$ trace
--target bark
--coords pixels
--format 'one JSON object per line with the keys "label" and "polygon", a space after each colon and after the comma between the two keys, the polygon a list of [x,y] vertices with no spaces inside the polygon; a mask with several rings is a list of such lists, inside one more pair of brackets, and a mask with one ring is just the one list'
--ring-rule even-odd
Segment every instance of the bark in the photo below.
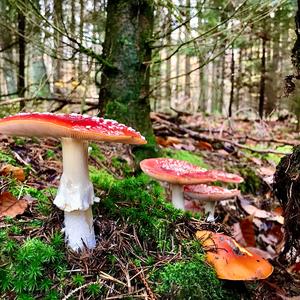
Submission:
{"label": "bark", "polygon": [[[36,31],[34,37],[36,41],[40,41],[40,45],[33,44],[31,48],[30,54],[29,69],[29,78],[30,84],[29,89],[31,93],[32,93],[34,97],[51,97],[50,85],[47,72],[46,66],[44,61],[42,45],[43,42],[40,29],[38,26],[33,26],[32,31]],[[36,0],[35,3],[37,9],[40,10],[39,0]]]}
{"label": "bark", "polygon": [[[107,18],[105,40],[103,47],[103,55],[105,60],[110,62],[110,65],[103,66],[99,96],[99,108],[100,114],[131,126],[140,131],[146,138],[148,142],[148,148],[152,156],[155,149],[155,140],[150,119],[149,86],[149,80],[150,68],[148,63],[151,59],[151,49],[149,43],[153,33],[154,3],[150,0],[144,0],[138,1],[128,0],[124,1],[118,0],[109,0],[107,3]],[[145,151],[147,145],[141,148],[145,156],[149,155]]]}
{"label": "bark", "polygon": [[[167,108],[168,110],[171,106],[171,80],[170,82],[171,74],[171,64],[172,58],[171,58],[167,60],[166,65],[166,96],[166,102]],[[172,25],[171,13],[171,9],[169,9],[168,11],[167,20],[168,18],[167,25],[167,32],[171,31]],[[171,45],[172,42],[171,35],[170,33],[168,36],[167,34],[166,43],[167,45]],[[167,55],[168,57],[170,54],[168,50]],[[169,46],[168,49],[170,49]]]}
{"label": "bark", "polygon": [[234,100],[234,96],[235,78],[235,63],[234,50],[234,46],[232,43],[231,54],[231,62],[230,66],[231,74],[231,85],[230,96],[229,103],[228,116],[231,117],[232,115],[232,108]]}
{"label": "bark", "polygon": [[285,242],[284,249],[280,255],[280,259],[287,264],[291,265],[295,263],[300,254],[300,176],[299,172],[300,168],[300,146],[294,147],[293,153],[282,158],[276,170],[274,177],[274,191],[276,196],[279,200],[283,208],[284,213],[283,214],[284,218]]}
{"label": "bark", "polygon": [[[55,69],[53,78],[54,82],[57,82],[63,80],[63,70],[62,72],[63,63],[61,59],[59,59],[63,56],[62,53],[63,49],[62,38],[61,34],[59,32],[55,32],[55,38],[54,36],[55,41],[56,53],[57,59],[55,60],[53,65],[55,66],[54,71]],[[62,28],[62,13],[63,9],[61,0],[54,0],[54,23],[56,27]],[[60,95],[63,93],[63,89],[54,85],[54,93],[58,95]]]}
{"label": "bark", "polygon": [[260,80],[259,99],[259,115],[262,120],[264,114],[265,98],[265,90],[266,72],[266,43],[267,39],[265,35],[266,34],[264,34],[261,39],[262,39],[262,48],[261,67],[261,76]]}
{"label": "bark", "polygon": [[295,18],[295,26],[296,40],[293,47],[292,52],[291,59],[292,57],[292,63],[295,69],[295,77],[298,79],[300,79],[300,0],[297,0],[298,8]]}
{"label": "bark", "polygon": [[[190,72],[191,68],[190,57],[188,53],[185,58],[185,74],[186,72],[185,79],[185,97],[189,99],[191,96],[191,76],[189,72]],[[190,0],[186,0],[186,20],[189,20],[190,18],[190,7],[191,5]],[[189,23],[187,23],[186,26],[186,40],[190,39],[189,38]]]}
{"label": "bark", "polygon": [[[18,32],[19,38],[18,36],[19,52],[18,75],[18,80],[17,85],[18,95],[20,98],[24,98],[25,92],[25,55],[26,47],[25,36],[26,20],[25,16],[22,11],[18,11]],[[20,105],[20,110],[22,110],[25,106],[25,102],[21,100]]]}

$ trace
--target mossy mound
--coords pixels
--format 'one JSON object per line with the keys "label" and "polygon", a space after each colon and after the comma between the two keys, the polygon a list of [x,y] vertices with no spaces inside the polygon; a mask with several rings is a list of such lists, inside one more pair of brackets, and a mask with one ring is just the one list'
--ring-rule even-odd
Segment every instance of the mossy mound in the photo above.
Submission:
{"label": "mossy mound", "polygon": [[[200,244],[192,238],[194,230],[190,215],[175,209],[165,201],[164,191],[158,183],[145,175],[118,180],[104,171],[92,168],[91,175],[98,195],[102,196],[100,203],[94,205],[95,229],[98,240],[97,246],[89,256],[85,251],[77,254],[65,248],[63,238],[59,231],[62,225],[63,213],[50,204],[51,193],[26,187],[19,190],[17,183],[11,191],[20,195],[28,194],[35,198],[29,212],[15,219],[7,218],[1,222],[0,237],[0,295],[5,299],[61,299],[67,295],[71,299],[77,299],[78,293],[89,299],[104,299],[108,295],[123,295],[128,300],[144,293],[152,294],[159,298],[172,299],[224,299],[222,284],[215,276],[214,272],[204,261],[204,254]],[[128,275],[130,279],[131,289],[128,293]],[[194,291],[187,289],[190,281]]]}

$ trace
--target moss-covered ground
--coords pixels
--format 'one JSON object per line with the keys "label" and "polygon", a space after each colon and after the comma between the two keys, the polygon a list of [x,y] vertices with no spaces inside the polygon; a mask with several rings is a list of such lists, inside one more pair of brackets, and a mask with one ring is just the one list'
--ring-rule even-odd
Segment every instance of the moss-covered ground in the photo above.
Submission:
{"label": "moss-covered ground", "polygon": [[[96,194],[102,200],[93,206],[95,232],[97,236],[97,247],[91,252],[74,253],[65,247],[62,230],[63,220],[63,213],[52,204],[61,170],[59,145],[56,141],[50,140],[43,143],[39,141],[25,140],[21,143],[9,140],[0,152],[1,161],[26,168],[26,182],[20,182],[10,177],[1,176],[1,189],[9,191],[18,198],[25,197],[30,203],[24,214],[12,219],[8,217],[0,219],[0,299],[7,299],[126,299],[238,299],[242,297],[237,290],[233,291],[217,278],[212,268],[205,263],[203,250],[199,242],[194,239],[194,232],[203,225],[199,215],[184,214],[167,203],[164,190],[159,183],[142,174],[135,174],[133,166],[129,158],[127,149],[122,155],[115,155],[114,150],[104,154],[98,144],[91,144],[90,176],[95,188]],[[166,155],[181,158],[182,153],[170,152]],[[201,162],[201,158],[189,156],[194,161]]]}

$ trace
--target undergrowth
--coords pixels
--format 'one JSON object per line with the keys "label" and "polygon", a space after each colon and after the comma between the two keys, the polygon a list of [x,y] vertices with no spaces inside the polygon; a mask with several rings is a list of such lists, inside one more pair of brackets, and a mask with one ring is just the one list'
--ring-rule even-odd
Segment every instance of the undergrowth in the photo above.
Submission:
{"label": "undergrowth", "polygon": [[[53,229],[49,228],[48,216],[53,221],[52,211],[56,210],[52,204],[54,190],[39,190],[33,187],[13,185],[10,190],[16,196],[30,195],[36,201],[33,206],[31,222],[28,214],[25,221],[20,217],[13,219],[6,218],[2,223],[6,225],[0,229],[0,294],[6,299],[43,299],[50,300],[61,299],[67,294],[82,287],[81,292],[87,299],[104,299],[110,290],[109,286],[99,284],[98,274],[102,271],[125,283],[124,266],[128,265],[144,270],[145,275],[149,280],[149,285],[159,299],[224,299],[222,284],[216,277],[214,272],[204,261],[204,254],[200,244],[192,238],[192,234],[184,226],[190,221],[190,214],[173,208],[171,204],[166,202],[163,188],[154,180],[143,174],[139,176],[119,180],[104,170],[99,170],[90,167],[91,180],[95,184],[96,195],[102,198],[100,202],[94,205],[95,229],[101,237],[98,242],[99,247],[94,250],[90,257],[91,267],[87,261],[83,266],[79,254],[70,260],[69,251],[65,248],[62,235],[57,231],[63,224],[53,224]],[[114,234],[112,230],[102,231],[101,225],[103,221],[119,229],[120,238],[113,242]],[[146,288],[138,275],[132,279],[132,285],[136,290]],[[44,234],[33,235],[35,228],[39,228],[40,232],[54,232],[49,237]],[[121,293],[127,290],[126,286],[115,285],[115,289],[119,288]],[[45,222],[37,219],[42,215]],[[75,294],[68,299],[77,299]],[[75,268],[76,273],[69,272]],[[47,225],[47,231],[42,228]],[[133,272],[130,267],[130,277]],[[94,270],[92,273],[85,270]]]}

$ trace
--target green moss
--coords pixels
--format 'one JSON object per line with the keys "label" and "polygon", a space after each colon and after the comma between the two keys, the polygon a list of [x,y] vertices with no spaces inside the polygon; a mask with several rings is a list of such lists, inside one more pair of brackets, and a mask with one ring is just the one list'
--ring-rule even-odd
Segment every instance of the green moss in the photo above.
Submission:
{"label": "green moss", "polygon": [[[246,165],[239,165],[235,167],[231,167],[227,168],[227,171],[238,174],[242,177],[244,178],[244,182],[243,182],[238,185],[238,189],[244,194],[250,193],[255,194],[260,190],[261,186],[262,183],[260,178],[257,174],[255,170],[253,168]],[[233,188],[236,185],[231,185],[229,184],[228,186]]]}
{"label": "green moss", "polygon": [[209,169],[210,167],[204,162],[202,157],[198,155],[185,150],[163,149],[163,156],[175,159],[184,160],[200,167]]}
{"label": "green moss", "polygon": [[127,176],[132,175],[134,170],[130,167],[127,161],[120,157],[114,157],[111,159],[111,163],[113,167],[117,169],[122,171],[125,176]]}
{"label": "green moss", "polygon": [[90,143],[89,146],[90,149],[89,154],[90,156],[96,158],[94,159],[105,160],[105,157],[101,151],[100,146],[95,143]]}
{"label": "green moss", "polygon": [[109,193],[101,204],[106,211],[106,214],[111,216],[114,218],[125,218],[129,224],[139,224],[138,228],[140,236],[155,238],[156,241],[164,240],[166,233],[169,224],[173,222],[180,216],[182,216],[182,212],[172,207],[172,205],[165,202],[164,191],[158,183],[152,180],[146,175],[142,174],[138,178],[133,177],[118,181],[113,182],[109,189]]}
{"label": "green moss", "polygon": [[11,156],[13,155],[10,155],[2,151],[0,151],[0,162],[5,163],[11,164],[13,165],[17,165],[16,160]]}
{"label": "green moss", "polygon": [[156,270],[152,276],[152,280],[156,282],[155,287],[156,285],[155,291],[164,299],[188,299],[194,300],[202,299],[200,300],[211,299],[224,299],[224,296],[222,286],[220,282],[216,277],[213,270],[208,267],[204,261],[203,257],[198,257],[191,260],[182,261],[171,263],[160,269]]}
{"label": "green moss", "polygon": [[1,243],[0,250],[1,255],[0,260],[0,264],[2,267],[0,270],[0,291],[3,292],[7,291],[14,292],[18,299],[28,299],[35,296],[38,292],[46,295],[53,287],[53,275],[64,262],[64,256],[63,252],[52,245],[48,244],[37,238],[27,239],[20,245],[14,244],[14,251],[7,251],[7,245],[10,240],[8,236],[6,236],[6,244]]}
{"label": "green moss", "polygon": [[103,190],[109,190],[112,185],[116,180],[115,177],[110,174],[106,171],[102,169],[97,169],[93,167],[90,167],[90,178],[95,187],[99,188]]}

